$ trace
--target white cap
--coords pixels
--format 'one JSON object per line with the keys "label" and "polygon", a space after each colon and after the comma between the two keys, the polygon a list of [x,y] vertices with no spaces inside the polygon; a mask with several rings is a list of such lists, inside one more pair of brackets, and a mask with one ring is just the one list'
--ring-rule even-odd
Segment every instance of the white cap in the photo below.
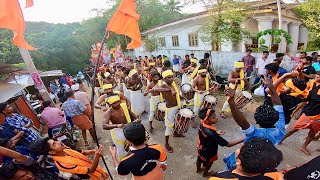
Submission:
{"label": "white cap", "polygon": [[104,73],[104,75],[106,78],[110,76],[111,74],[109,72],[105,72],[107,73]]}
{"label": "white cap", "polygon": [[72,84],[71,89],[74,91],[78,91],[79,89],[79,84],[77,83],[73,85]]}

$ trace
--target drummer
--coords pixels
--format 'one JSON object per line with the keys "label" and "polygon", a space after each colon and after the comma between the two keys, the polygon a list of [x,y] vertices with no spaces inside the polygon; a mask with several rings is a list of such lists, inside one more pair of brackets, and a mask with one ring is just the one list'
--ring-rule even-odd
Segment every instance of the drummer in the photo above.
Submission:
{"label": "drummer", "polygon": [[130,95],[130,99],[132,103],[132,107],[131,108],[133,112],[137,115],[141,115],[145,110],[144,104],[145,105],[144,101],[144,97],[142,92],[141,91],[141,90],[143,86],[141,79],[138,75],[138,71],[136,69],[132,69],[129,74],[128,77],[129,77],[126,83],[127,87],[127,88],[131,90]]}
{"label": "drummer", "polygon": [[[98,109],[102,109],[102,108],[101,104],[102,105],[105,100],[106,102],[107,97],[109,97],[115,95],[119,95],[121,101],[127,102],[126,103],[128,108],[130,109],[131,105],[131,104],[130,100],[126,97],[125,97],[123,93],[118,91],[113,91],[113,89],[112,84],[106,84],[102,86],[103,91],[104,89],[105,94],[101,95],[96,102],[94,106],[94,107]],[[103,109],[105,111],[110,107],[105,107],[107,108]]]}
{"label": "drummer", "polygon": [[[120,101],[120,97],[116,95],[114,96],[108,97],[107,101],[108,103],[111,107],[105,112],[104,116],[103,129],[108,130],[112,130],[110,131],[113,142],[117,148],[117,153],[118,157],[120,160],[124,157],[125,157],[127,153],[125,150],[125,145],[126,139],[123,133],[122,127],[123,128],[125,124],[129,123],[134,120],[138,119],[137,116],[128,109],[125,103],[121,103]],[[108,123],[111,121],[112,124]]]}
{"label": "drummer", "polygon": [[147,87],[145,93],[144,91],[144,96],[147,96],[150,92],[150,96],[151,95],[149,100],[150,102],[149,122],[150,124],[150,130],[151,132],[153,128],[152,124],[154,117],[157,106],[161,101],[160,92],[157,92],[153,91],[153,88],[158,85],[158,86],[162,85],[160,83],[159,85],[160,73],[156,71],[153,71],[151,74],[151,78],[152,78],[150,83]]}
{"label": "drummer", "polygon": [[167,150],[169,153],[173,153],[173,148],[170,146],[169,141],[169,137],[170,135],[174,135],[176,137],[185,137],[181,134],[174,134],[175,115],[177,114],[181,104],[180,99],[179,88],[178,90],[177,86],[174,81],[174,75],[172,71],[171,70],[167,70],[162,73],[163,83],[161,86],[154,86],[153,90],[151,91],[156,92],[161,92],[166,102],[165,124],[166,128],[165,133],[165,146]]}
{"label": "drummer", "polygon": [[195,91],[194,102],[194,108],[193,110],[196,115],[198,114],[200,108],[203,103],[203,102],[205,95],[209,94],[209,91],[213,91],[217,89],[214,88],[218,88],[216,86],[212,86],[212,84],[210,88],[209,79],[209,75],[207,69],[204,67],[200,67],[202,68],[199,68],[196,78],[193,81],[192,86],[194,93]]}
{"label": "drummer", "polygon": [[[251,86],[247,79],[245,78],[243,68],[244,70],[244,63],[242,62],[236,62],[234,63],[235,69],[235,71],[231,71],[228,76],[229,87],[232,88],[236,87],[235,86],[235,84],[239,84],[237,89],[236,90],[236,94],[241,93],[239,92],[243,91],[245,84],[249,90],[250,88],[251,90]],[[229,105],[227,101],[224,104],[221,112],[220,115],[222,118],[226,118],[225,116],[225,112],[229,112],[231,111]]]}

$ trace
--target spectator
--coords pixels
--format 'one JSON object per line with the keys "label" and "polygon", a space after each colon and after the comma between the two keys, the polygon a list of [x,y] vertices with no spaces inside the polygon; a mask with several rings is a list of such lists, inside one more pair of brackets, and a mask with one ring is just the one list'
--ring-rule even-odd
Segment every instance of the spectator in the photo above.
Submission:
{"label": "spectator", "polygon": [[253,68],[256,62],[255,61],[255,57],[251,55],[252,51],[251,49],[247,49],[246,52],[246,54],[241,60],[244,64],[245,65],[244,70],[245,74],[246,72],[246,77],[252,76],[251,75],[253,71]]}
{"label": "spectator", "polygon": [[267,51],[263,51],[263,56],[257,60],[256,67],[256,69],[257,75],[255,79],[254,84],[257,84],[260,80],[261,76],[266,74],[266,71],[265,66],[273,61],[271,61],[271,59],[267,56],[269,56],[269,52]]}
{"label": "spectator", "polygon": [[306,82],[310,81],[309,80],[309,79],[313,79],[316,73],[316,71],[314,67],[312,65],[312,59],[313,61],[312,57],[308,56],[306,58],[302,59],[303,68],[302,73],[302,74],[304,77]]}
{"label": "spectator", "polygon": [[63,112],[59,109],[55,107],[51,107],[51,102],[49,101],[44,101],[42,105],[44,109],[41,114],[41,118],[44,122],[45,124],[48,128],[48,134],[51,139],[53,136],[52,131],[54,127],[61,126],[61,125],[66,126],[66,118]]}
{"label": "spectator", "polygon": [[96,140],[95,138],[95,134],[92,125],[92,123],[89,119],[88,114],[90,112],[86,111],[86,106],[79,101],[75,99],[74,92],[73,90],[68,90],[66,93],[67,100],[62,106],[63,109],[66,115],[72,118],[73,123],[77,126],[82,130],[82,135],[85,142],[85,145],[88,146],[89,144],[87,140],[86,130],[87,131],[88,129],[93,139]]}
{"label": "spectator", "polygon": [[88,93],[81,91],[80,92],[80,88],[79,84],[76,84],[71,87],[71,88],[75,93],[74,95],[76,100],[80,101],[80,102],[86,106],[86,110],[88,113],[89,118],[91,119],[92,112],[91,109],[91,103],[90,98],[88,94]]}
{"label": "spectator", "polygon": [[25,117],[15,113],[14,112],[13,108],[7,103],[6,102],[0,104],[0,113],[4,114],[5,116],[5,122],[4,126],[5,126],[9,125],[13,127],[18,131],[24,131],[24,136],[23,136],[26,141],[30,143],[31,142],[35,141],[36,139],[40,138],[40,135],[34,131],[29,128],[33,125],[33,121]]}
{"label": "spectator", "polygon": [[[98,166],[100,158],[102,157],[103,146],[100,145],[99,149],[93,150],[82,150],[81,153],[77,151],[69,149],[69,148],[60,142],[53,140],[49,138],[41,138],[34,142],[30,145],[30,149],[35,153],[43,155],[51,155],[52,158],[55,164],[60,171],[72,173],[77,175],[83,179],[108,179],[108,174],[99,166]],[[95,154],[93,161],[86,157],[86,155],[92,155]]]}
{"label": "spectator", "polygon": [[278,72],[280,76],[281,76],[286,73],[287,73],[287,70],[280,66],[284,57],[284,54],[282,53],[277,53],[276,55],[276,59],[273,60],[273,63],[275,63],[279,65],[279,71]]}
{"label": "spectator", "polygon": [[[237,159],[237,165],[236,169],[214,174],[214,176],[225,179],[234,179],[232,178],[251,180],[261,180],[274,179],[279,180],[284,176],[280,172],[276,172],[276,169],[283,159],[283,155],[281,151],[276,148],[272,143],[272,142],[266,139],[254,138],[244,144],[241,148],[237,149],[235,155]],[[211,178],[208,180],[218,180],[215,178]]]}
{"label": "spectator", "polygon": [[179,60],[176,55],[173,55],[173,57],[174,57],[172,61],[173,63],[173,71],[175,72],[176,78],[178,75],[178,71],[179,73],[180,67]]}
{"label": "spectator", "polygon": [[288,56],[290,57],[293,62],[294,60],[294,62],[296,66],[302,63],[302,59],[303,59],[307,57],[307,53],[305,52],[300,52],[299,57],[297,57],[290,55]]}
{"label": "spectator", "polygon": [[313,61],[315,62],[311,65],[315,68],[315,71],[320,71],[320,55],[318,55],[316,61]]}

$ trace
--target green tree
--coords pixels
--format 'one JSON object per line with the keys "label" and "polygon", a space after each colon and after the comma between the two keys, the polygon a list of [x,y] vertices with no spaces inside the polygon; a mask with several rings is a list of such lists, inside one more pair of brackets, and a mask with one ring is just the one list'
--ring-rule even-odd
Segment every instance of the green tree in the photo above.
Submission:
{"label": "green tree", "polygon": [[182,6],[180,1],[174,0],[168,0],[165,4],[166,9],[174,13],[176,13],[181,14],[181,10],[183,6]]}
{"label": "green tree", "polygon": [[315,50],[319,50],[320,44],[320,1],[318,0],[306,0],[298,6],[295,9],[296,14],[300,17],[306,27],[308,28],[309,32],[310,41],[308,44],[308,48],[306,49],[311,51]]}

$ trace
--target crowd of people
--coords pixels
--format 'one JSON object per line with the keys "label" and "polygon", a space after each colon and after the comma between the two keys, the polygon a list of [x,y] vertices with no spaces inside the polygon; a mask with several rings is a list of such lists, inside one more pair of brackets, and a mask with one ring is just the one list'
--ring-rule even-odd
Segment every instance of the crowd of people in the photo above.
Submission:
{"label": "crowd of people", "polygon": [[[189,128],[198,128],[198,142],[194,145],[198,153],[195,165],[196,172],[213,180],[227,179],[278,180],[284,179],[291,180],[320,179],[320,156],[287,169],[277,169],[285,155],[277,147],[294,133],[302,129],[309,129],[305,142],[299,149],[306,155],[311,154],[307,147],[313,141],[319,139],[320,123],[320,57],[316,52],[309,56],[303,51],[299,57],[290,56],[294,65],[294,69],[286,69],[280,66],[285,54],[277,53],[275,59],[270,59],[267,51],[263,52],[263,56],[257,59],[251,55],[252,51],[247,49],[246,55],[240,60],[234,63],[234,69],[228,74],[226,87],[219,79],[213,70],[209,52],[205,53],[203,58],[198,60],[193,53],[184,57],[174,55],[172,60],[163,55],[133,59],[129,55],[118,62],[109,62],[98,66],[95,82],[93,78],[94,68],[89,66],[84,72],[88,85],[94,86],[97,101],[93,105],[103,116],[102,128],[109,131],[113,143],[109,148],[109,155],[113,161],[118,175],[132,174],[134,179],[142,179],[151,180],[164,179],[164,172],[167,168],[167,153],[174,153],[175,148],[170,141],[171,137],[181,137],[182,142]],[[103,145],[91,150],[78,149],[74,144],[77,140],[73,138],[73,129],[81,130],[84,146],[96,145],[100,138],[94,130],[92,120],[91,101],[81,80],[63,77],[58,84],[50,82],[50,90],[60,101],[62,107],[55,107],[50,100],[42,102],[43,109],[41,117],[45,128],[48,128],[48,136],[41,134],[32,127],[33,121],[14,112],[13,108],[7,103],[0,103],[0,113],[5,116],[5,122],[0,125],[0,154],[2,158],[2,165],[0,169],[0,179],[111,179],[105,168],[98,166],[103,154]],[[231,115],[245,137],[229,141],[223,139],[224,131],[218,129],[218,117],[225,118]],[[254,113],[255,124],[249,123],[242,111],[258,88],[262,88],[264,100]],[[232,147],[239,144],[244,144],[224,158],[225,169],[210,171],[213,162],[218,159],[218,146]],[[155,120],[164,121],[163,144],[148,144],[147,140],[154,129],[153,124]],[[223,90],[227,99],[219,112],[216,108],[217,101],[216,96],[218,90]],[[142,113],[149,113],[147,128],[140,122]],[[300,116],[296,122],[290,122],[296,115]],[[92,138],[92,142],[88,141],[87,130]],[[250,83],[249,78],[255,78],[254,83]],[[61,132],[62,136],[56,134],[58,128]],[[291,129],[287,128],[290,123],[294,124]]]}

